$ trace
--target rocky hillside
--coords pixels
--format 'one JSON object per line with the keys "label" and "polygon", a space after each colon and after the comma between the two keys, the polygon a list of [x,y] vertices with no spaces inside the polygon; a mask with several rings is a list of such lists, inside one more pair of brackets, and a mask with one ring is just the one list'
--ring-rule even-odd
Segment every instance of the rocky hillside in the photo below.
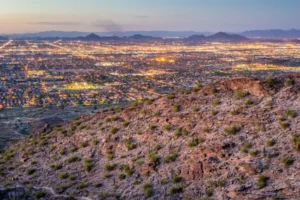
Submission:
{"label": "rocky hillside", "polygon": [[106,110],[90,116],[84,116],[60,127],[56,127],[31,136],[11,146],[1,155],[0,168],[0,199],[9,199],[16,196],[20,199],[171,199],[300,199],[300,116],[300,74],[288,77],[268,78],[264,80],[241,78],[216,83],[204,88],[199,85],[188,91],[182,91],[153,100],[148,99],[125,107]]}

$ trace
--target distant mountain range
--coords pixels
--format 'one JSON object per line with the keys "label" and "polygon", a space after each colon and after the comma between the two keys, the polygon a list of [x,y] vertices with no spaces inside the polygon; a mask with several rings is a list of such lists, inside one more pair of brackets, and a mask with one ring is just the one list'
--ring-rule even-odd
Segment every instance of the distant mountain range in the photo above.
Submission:
{"label": "distant mountain range", "polygon": [[275,29],[271,30],[256,30],[246,31],[240,34],[247,37],[267,38],[300,38],[300,30],[293,29],[289,30],[286,30]]}
{"label": "distant mountain range", "polygon": [[[48,31],[35,33],[13,34],[8,34],[0,36],[0,41],[8,38],[17,39],[34,39],[57,38],[63,38],[65,39],[70,38],[75,38],[91,40],[95,39],[100,40],[101,39],[97,37],[105,37],[105,39],[117,40],[118,38],[144,39],[145,36],[150,37],[147,39],[160,38],[189,38],[190,41],[195,40],[217,40],[226,41],[227,39],[231,40],[234,36],[236,40],[243,40],[247,37],[250,38],[273,39],[281,39],[286,38],[293,39],[300,38],[300,30],[293,29],[287,30],[273,29],[275,30],[253,30],[247,31],[240,33],[230,34],[226,33],[226,35],[222,32],[212,35],[214,33],[206,32],[182,31],[138,31],[116,32],[97,32],[93,33],[89,32],[80,32],[74,31],[70,32],[60,31]],[[87,38],[85,37],[90,36]],[[230,36],[230,38],[227,37]]]}
{"label": "distant mountain range", "polygon": [[[154,37],[187,37],[193,35],[209,35],[213,33],[208,32],[204,32],[184,31],[129,31],[125,32],[95,32],[93,33],[99,36],[109,36],[128,37],[134,35],[146,35]],[[80,32],[74,31],[70,32],[60,31],[46,31],[44,32],[32,33],[16,34],[12,34],[2,35],[8,37],[17,39],[22,38],[48,38],[53,37],[67,38],[84,37],[90,34],[92,34],[92,32]]]}
{"label": "distant mountain range", "polygon": [[[234,34],[229,34],[222,32],[220,32],[215,34],[206,36],[204,35],[194,35],[187,37],[181,38],[183,37],[173,38],[168,38],[148,36],[143,35],[139,34],[135,34],[131,36],[100,36],[94,33],[92,33],[86,36],[72,37],[57,37],[56,34],[50,34],[51,36],[47,34],[42,34],[30,35],[33,36],[37,36],[35,37],[27,37],[17,38],[20,39],[25,39],[48,40],[56,40],[60,39],[65,40],[71,40],[94,41],[123,41],[121,42],[133,41],[137,42],[137,41],[141,42],[154,41],[181,41],[189,43],[202,42],[237,42],[248,41],[249,39],[243,36],[238,35]],[[43,36],[45,37],[40,37]]]}

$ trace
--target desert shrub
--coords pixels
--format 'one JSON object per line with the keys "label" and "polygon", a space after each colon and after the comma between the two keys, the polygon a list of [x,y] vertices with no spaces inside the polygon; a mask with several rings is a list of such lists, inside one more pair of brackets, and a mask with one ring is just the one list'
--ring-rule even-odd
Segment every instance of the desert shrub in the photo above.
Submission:
{"label": "desert shrub", "polygon": [[240,127],[232,126],[225,128],[225,133],[232,135],[238,133],[240,131]]}
{"label": "desert shrub", "polygon": [[89,159],[84,159],[83,164],[84,169],[88,172],[90,172],[94,166],[91,159],[87,158]]}
{"label": "desert shrub", "polygon": [[46,197],[47,194],[45,192],[41,191],[40,191],[36,193],[35,197],[36,199],[40,199],[44,197]]}
{"label": "desert shrub", "polygon": [[210,197],[213,196],[213,189],[207,189],[205,192],[206,196]]}
{"label": "desert shrub", "polygon": [[62,155],[66,155],[66,151],[67,150],[63,149],[59,151],[59,154]]}
{"label": "desert shrub", "polygon": [[275,79],[271,77],[267,77],[265,80],[268,86],[271,87],[276,83],[276,80]]}
{"label": "desert shrub", "polygon": [[170,124],[168,124],[164,126],[164,128],[165,130],[170,131],[172,127]]}
{"label": "desert shrub", "polygon": [[266,139],[266,142],[265,140],[266,145],[270,147],[275,145],[276,141],[275,143],[275,140],[271,139]]}
{"label": "desert shrub", "polygon": [[147,105],[151,105],[153,102],[153,100],[151,99],[147,99],[146,102]]}
{"label": "desert shrub", "polygon": [[281,127],[285,129],[290,127],[290,126],[289,122],[285,121],[281,121],[280,124]]}
{"label": "desert shrub", "polygon": [[171,100],[176,98],[176,97],[175,93],[170,93],[167,97],[167,99]]}
{"label": "desert shrub", "polygon": [[155,125],[151,125],[148,127],[152,130],[154,130],[158,127]]}
{"label": "desert shrub", "polygon": [[86,182],[80,182],[76,187],[76,189],[83,189],[89,186],[88,185]]}
{"label": "desert shrub", "polygon": [[256,156],[258,153],[258,151],[254,149],[250,149],[248,153],[252,156]]}
{"label": "desert shrub", "polygon": [[260,176],[259,176],[257,184],[257,186],[261,189],[265,187],[266,187],[267,183],[268,177],[267,177],[263,175],[262,175]]}
{"label": "desert shrub", "polygon": [[294,144],[297,151],[300,151],[300,136],[294,135],[292,137],[292,141]]}
{"label": "desert shrub", "polygon": [[218,91],[216,88],[212,88],[211,91],[211,93],[215,94],[219,92]]}
{"label": "desert shrub", "polygon": [[158,156],[153,152],[149,152],[147,156],[148,160],[152,162],[156,162],[158,160]]}
{"label": "desert shrub", "polygon": [[151,197],[153,194],[153,188],[151,184],[147,183],[145,183],[145,185],[144,183],[142,187],[144,192],[144,193],[146,197]]}
{"label": "desert shrub", "polygon": [[70,174],[63,172],[59,174],[59,178],[62,179],[66,179],[70,176],[68,175]]}
{"label": "desert shrub", "polygon": [[71,163],[76,162],[81,160],[82,159],[77,156],[72,156],[68,158],[67,161],[69,163]]}
{"label": "desert shrub", "polygon": [[174,136],[177,137],[181,136],[182,134],[182,130],[184,130],[180,127],[179,127],[175,129]]}
{"label": "desert shrub", "polygon": [[84,148],[88,146],[89,145],[88,141],[85,141],[81,143],[80,146],[82,148]]}
{"label": "desert shrub", "polygon": [[284,164],[285,167],[287,167],[293,164],[294,163],[294,159],[293,159],[289,157],[284,157],[281,159],[281,163]]}
{"label": "desert shrub", "polygon": [[285,113],[286,115],[292,118],[295,118],[297,115],[295,111],[288,109],[287,109]]}
{"label": "desert shrub", "polygon": [[113,127],[111,127],[110,130],[110,134],[114,134],[117,133],[118,129],[119,128]]}
{"label": "desert shrub", "polygon": [[181,110],[181,106],[179,105],[173,105],[173,111],[175,112],[179,112]]}
{"label": "desert shrub", "polygon": [[177,183],[181,182],[182,178],[180,176],[176,175],[172,177],[172,179],[173,183]]}
{"label": "desert shrub", "polygon": [[28,170],[27,168],[26,174],[29,175],[33,175],[36,171],[37,170],[33,168],[29,168]]}
{"label": "desert shrub", "polygon": [[122,123],[123,128],[124,127],[128,127],[130,123],[131,122],[125,121]]}
{"label": "desert shrub", "polygon": [[98,140],[94,139],[96,140],[92,140],[93,145],[97,145],[99,143]]}
{"label": "desert shrub", "polygon": [[221,101],[217,99],[215,99],[215,101],[214,99],[212,103],[214,106],[222,104],[221,103]]}
{"label": "desert shrub", "polygon": [[176,153],[172,153],[174,154],[171,154],[167,156],[163,159],[163,163],[170,163],[176,161],[176,159],[178,156],[178,154]]}
{"label": "desert shrub", "polygon": [[161,186],[162,185],[168,184],[166,183],[168,182],[167,179],[161,179],[160,182]]}
{"label": "desert shrub", "polygon": [[118,175],[118,179],[121,180],[122,180],[126,179],[126,175],[122,173]]}
{"label": "desert shrub", "polygon": [[136,145],[133,138],[129,138],[124,140],[125,144],[125,145],[129,151],[130,150],[137,148],[136,147]]}
{"label": "desert shrub", "polygon": [[243,144],[241,150],[243,153],[248,153],[249,151],[250,146],[251,148],[251,144],[248,142],[247,142]]}
{"label": "desert shrub", "polygon": [[234,96],[237,98],[242,98],[246,96],[248,94],[242,90],[237,90],[234,92]]}
{"label": "desert shrub", "polygon": [[247,105],[253,105],[254,103],[252,100],[248,99],[245,101],[245,105],[249,106]]}
{"label": "desert shrub", "polygon": [[239,111],[235,109],[234,109],[230,111],[230,114],[233,115],[238,115],[239,113]]}
{"label": "desert shrub", "polygon": [[218,114],[218,111],[216,110],[212,110],[212,112],[211,112],[213,116],[214,116]]}
{"label": "desert shrub", "polygon": [[175,194],[181,193],[185,190],[184,189],[183,185],[179,185],[177,186],[172,186],[169,190],[169,194],[172,194],[170,195]]}
{"label": "desert shrub", "polygon": [[287,86],[290,86],[295,85],[295,80],[290,78],[288,78],[285,83],[286,83]]}
{"label": "desert shrub", "polygon": [[62,169],[62,165],[58,164],[54,165],[51,165],[51,168],[56,171]]}
{"label": "desert shrub", "polygon": [[105,170],[108,171],[113,171],[116,167],[118,165],[114,164],[106,164],[105,166]]}
{"label": "desert shrub", "polygon": [[192,138],[188,143],[188,146],[191,147],[195,147],[199,145],[199,143],[203,141],[203,139],[196,138]]}
{"label": "desert shrub", "polygon": [[199,112],[200,110],[200,108],[198,107],[194,107],[193,110],[195,112]]}

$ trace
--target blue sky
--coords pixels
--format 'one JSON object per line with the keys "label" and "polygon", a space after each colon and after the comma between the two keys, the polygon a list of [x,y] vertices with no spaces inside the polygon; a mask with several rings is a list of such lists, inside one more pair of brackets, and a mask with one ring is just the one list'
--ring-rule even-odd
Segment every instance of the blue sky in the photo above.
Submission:
{"label": "blue sky", "polygon": [[103,31],[157,30],[175,30],[214,31],[226,31],[235,32],[253,29],[270,29],[279,28],[283,29],[300,28],[300,0],[2,0],[0,10],[0,24],[2,33],[9,33],[32,32],[49,30]]}

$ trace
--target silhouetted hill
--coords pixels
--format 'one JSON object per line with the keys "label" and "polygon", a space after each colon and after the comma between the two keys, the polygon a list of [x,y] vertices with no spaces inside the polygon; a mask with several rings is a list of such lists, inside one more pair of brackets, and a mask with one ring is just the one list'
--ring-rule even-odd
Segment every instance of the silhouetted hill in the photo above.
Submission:
{"label": "silhouetted hill", "polygon": [[249,39],[243,36],[234,34],[228,34],[223,32],[219,32],[213,35],[207,36],[206,39],[207,41],[220,42],[237,42],[248,41]]}
{"label": "silhouetted hill", "polygon": [[252,37],[269,38],[300,38],[300,30],[293,29],[289,30],[285,30],[276,29],[272,30],[256,30],[246,31],[240,34],[247,37]]}

